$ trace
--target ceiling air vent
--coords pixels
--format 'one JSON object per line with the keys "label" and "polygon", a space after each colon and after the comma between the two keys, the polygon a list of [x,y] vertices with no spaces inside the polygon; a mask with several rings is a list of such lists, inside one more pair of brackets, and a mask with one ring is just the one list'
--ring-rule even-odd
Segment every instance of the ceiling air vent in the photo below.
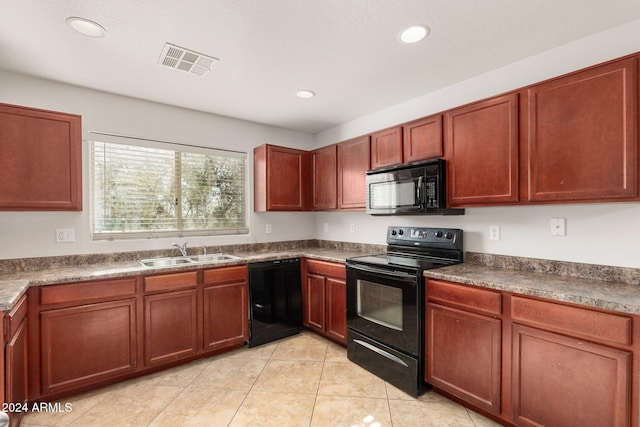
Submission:
{"label": "ceiling air vent", "polygon": [[169,43],[165,43],[162,52],[158,61],[158,64],[175,69],[181,70],[201,76],[210,71],[212,64],[220,59],[186,49],[182,47]]}

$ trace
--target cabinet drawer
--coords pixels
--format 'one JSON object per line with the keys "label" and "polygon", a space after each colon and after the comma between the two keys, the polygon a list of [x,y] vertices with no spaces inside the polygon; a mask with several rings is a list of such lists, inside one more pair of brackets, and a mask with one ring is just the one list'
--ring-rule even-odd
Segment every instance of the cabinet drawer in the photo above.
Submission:
{"label": "cabinet drawer", "polygon": [[144,292],[153,292],[173,290],[186,289],[197,287],[197,272],[195,271],[190,272],[167,274],[156,276],[144,277]]}
{"label": "cabinet drawer", "polygon": [[245,264],[241,266],[233,267],[228,267],[212,269],[204,271],[204,283],[206,284],[225,283],[243,281],[247,281],[247,268]]}
{"label": "cabinet drawer", "polygon": [[584,338],[597,341],[623,345],[630,345],[632,341],[632,319],[628,317],[554,303],[513,296],[511,305],[512,309],[512,317],[514,321],[528,324],[554,331],[567,333]]}
{"label": "cabinet drawer", "polygon": [[329,262],[309,259],[307,262],[307,273],[318,274],[331,277],[345,279],[346,277],[346,267],[342,264]]}
{"label": "cabinet drawer", "polygon": [[72,303],[76,305],[84,302],[132,296],[136,294],[136,278],[127,278],[115,280],[95,282],[88,282],[49,286],[44,286],[40,288],[40,305],[67,303]]}
{"label": "cabinet drawer", "polygon": [[427,297],[429,300],[449,303],[457,306],[490,314],[500,315],[502,312],[502,297],[500,293],[483,289],[460,285],[452,283],[429,279],[427,283]]}

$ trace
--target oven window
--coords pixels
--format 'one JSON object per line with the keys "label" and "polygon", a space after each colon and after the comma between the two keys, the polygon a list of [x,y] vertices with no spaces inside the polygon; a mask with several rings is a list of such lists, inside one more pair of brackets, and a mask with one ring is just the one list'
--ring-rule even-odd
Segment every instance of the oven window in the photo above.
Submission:
{"label": "oven window", "polygon": [[357,312],[358,316],[383,326],[396,330],[403,331],[403,323],[402,289],[371,282],[359,279],[357,282]]}

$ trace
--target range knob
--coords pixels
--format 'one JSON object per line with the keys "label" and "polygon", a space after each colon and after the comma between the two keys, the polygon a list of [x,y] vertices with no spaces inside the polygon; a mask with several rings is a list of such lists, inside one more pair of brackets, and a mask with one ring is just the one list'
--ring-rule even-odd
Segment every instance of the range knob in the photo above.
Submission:
{"label": "range knob", "polygon": [[405,230],[401,229],[398,231],[399,235],[403,235],[404,233],[404,231]]}
{"label": "range knob", "polygon": [[443,236],[443,232],[441,231],[437,231],[435,234],[435,235],[437,238],[441,238]]}
{"label": "range knob", "polygon": [[391,235],[395,236],[397,233],[397,231],[395,230],[391,230]]}
{"label": "range knob", "polygon": [[453,234],[451,232],[447,232],[445,236],[447,240],[448,238],[449,240],[453,238]]}

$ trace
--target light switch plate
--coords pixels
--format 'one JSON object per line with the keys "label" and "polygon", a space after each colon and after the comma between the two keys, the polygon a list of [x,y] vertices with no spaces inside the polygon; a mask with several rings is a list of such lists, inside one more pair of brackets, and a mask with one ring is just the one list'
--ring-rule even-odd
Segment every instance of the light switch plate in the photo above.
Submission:
{"label": "light switch plate", "polygon": [[566,219],[563,217],[552,217],[550,221],[550,232],[552,236],[566,236]]}

